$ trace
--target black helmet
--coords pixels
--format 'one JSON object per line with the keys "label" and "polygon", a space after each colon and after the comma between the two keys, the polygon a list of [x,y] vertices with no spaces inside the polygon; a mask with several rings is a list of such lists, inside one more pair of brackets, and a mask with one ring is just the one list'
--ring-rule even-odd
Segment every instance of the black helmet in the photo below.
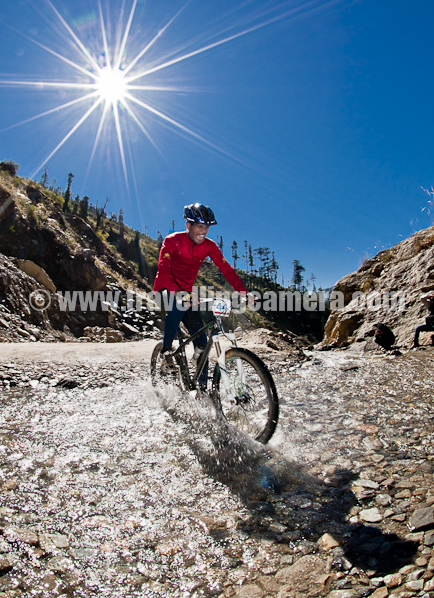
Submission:
{"label": "black helmet", "polygon": [[195,203],[184,207],[184,217],[188,222],[204,224],[209,226],[217,224],[214,214],[211,208],[199,203]]}

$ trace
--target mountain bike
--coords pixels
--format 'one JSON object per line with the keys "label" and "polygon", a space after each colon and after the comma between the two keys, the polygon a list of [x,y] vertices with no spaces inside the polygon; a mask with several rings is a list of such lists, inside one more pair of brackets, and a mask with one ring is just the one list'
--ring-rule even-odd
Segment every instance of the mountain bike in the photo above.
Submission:
{"label": "mountain bike", "polygon": [[[230,332],[225,332],[222,318],[230,316],[232,305],[228,299],[212,299],[213,319],[190,337],[178,329],[178,346],[169,352],[165,352],[162,358],[163,342],[158,343],[154,349],[151,359],[151,379],[154,386],[172,382],[179,386],[182,391],[193,391],[198,389],[200,376],[214,346],[217,357],[213,373],[210,396],[217,413],[228,423],[257,441],[264,444],[272,437],[278,423],[279,405],[275,384],[267,367],[259,357],[249,350],[237,346],[237,336],[242,332],[240,328]],[[186,354],[186,347],[201,335],[206,330],[209,339],[196,364],[189,361]],[[171,356],[173,361],[173,370],[169,374],[161,362],[167,355]]]}

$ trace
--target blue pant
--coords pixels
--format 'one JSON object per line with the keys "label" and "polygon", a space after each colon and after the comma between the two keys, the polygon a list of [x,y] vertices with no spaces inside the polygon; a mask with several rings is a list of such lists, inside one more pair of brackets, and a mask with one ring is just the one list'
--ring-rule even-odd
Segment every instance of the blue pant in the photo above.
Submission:
{"label": "blue pant", "polygon": [[[193,311],[191,307],[186,311],[179,306],[175,300],[172,305],[171,309],[167,310],[163,336],[163,348],[170,349],[180,324],[183,321],[191,336],[203,327],[203,322],[199,311]],[[204,331],[198,338],[193,341],[194,346],[200,346],[204,348],[207,343],[207,336]],[[201,374],[199,380],[200,385],[206,384],[208,377],[208,361],[207,361]]]}

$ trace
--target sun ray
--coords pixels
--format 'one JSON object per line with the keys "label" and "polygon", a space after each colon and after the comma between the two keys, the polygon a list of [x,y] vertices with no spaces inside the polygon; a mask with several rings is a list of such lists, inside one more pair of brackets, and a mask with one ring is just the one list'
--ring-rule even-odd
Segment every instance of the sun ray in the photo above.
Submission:
{"label": "sun ray", "polygon": [[107,102],[104,105],[103,111],[98,128],[96,136],[91,155],[89,161],[88,167],[84,178],[83,187],[86,185],[87,181],[90,171],[95,155],[96,151],[102,132],[103,126],[105,121],[109,106]]}
{"label": "sun ray", "polygon": [[80,71],[84,74],[97,80],[97,75],[88,70],[72,61],[48,47],[34,39],[9,25],[7,26],[14,31],[41,48],[50,53],[71,66]]}
{"label": "sun ray", "polygon": [[159,30],[157,34],[154,37],[136,57],[126,68],[124,72],[126,75],[130,71],[137,62],[164,33],[167,29],[176,19],[188,5],[192,0],[188,0],[184,5],[166,24],[163,28]]}
{"label": "sun ray", "polygon": [[57,112],[96,96],[99,95],[97,91],[86,95],[61,105],[32,117],[10,126],[4,129],[0,130],[0,133],[4,132],[17,127],[26,123],[31,122],[48,115]]}
{"label": "sun ray", "polygon": [[113,111],[115,122],[118,140],[119,147],[124,174],[126,186],[129,195],[129,186],[127,170],[126,162],[125,157],[122,137],[122,133],[120,125],[118,106],[117,102],[113,104]]}
{"label": "sun ray", "polygon": [[163,120],[171,124],[182,131],[186,133],[222,154],[238,162],[242,162],[241,161],[224,150],[216,145],[210,142],[201,136],[185,126],[159,111],[154,108],[131,95],[127,93],[125,97],[136,103],[150,112],[158,116]]}
{"label": "sun ray", "polygon": [[[227,33],[237,27],[241,26],[241,22],[232,22],[232,24],[219,31],[218,33],[205,32],[203,31],[194,38],[191,38],[181,46],[161,57],[161,61],[165,61],[175,55],[179,55],[179,53],[184,51],[188,48],[204,39],[209,38],[209,40]],[[227,17],[230,14],[235,13],[255,1],[253,0],[247,0],[247,1],[235,8],[229,13],[226,14]],[[264,12],[259,16],[254,17],[254,21],[264,17],[271,12],[275,12],[278,7],[275,7]],[[163,30],[160,31],[146,48],[141,52],[137,58],[141,57],[145,52],[145,50],[159,38],[160,34]],[[187,4],[179,11],[180,13],[191,0],[188,0]],[[126,69],[130,71],[130,66]],[[174,20],[172,19],[168,24]],[[136,60],[133,61],[135,64]]]}
{"label": "sun ray", "polygon": [[154,141],[149,133],[144,126],[140,121],[137,116],[127,102],[123,102],[126,109],[130,115],[144,134],[153,146],[156,151],[158,152],[161,157],[163,157],[163,155],[161,151]]}
{"label": "sun ray", "polygon": [[122,33],[121,28],[123,24],[124,21],[125,7],[126,0],[122,0],[122,4],[120,9],[119,12],[119,16],[117,20],[118,27],[117,25],[116,30],[116,43],[114,48],[113,57],[118,56],[121,44],[121,39]]}
{"label": "sun ray", "polygon": [[139,91],[159,91],[182,92],[186,92],[197,91],[200,89],[199,87],[183,86],[154,85],[129,85],[127,78],[126,83],[128,91],[136,90]]}
{"label": "sun ray", "polygon": [[44,81],[26,81],[13,80],[9,81],[0,81],[0,86],[20,86],[39,87],[37,88],[46,87],[64,88],[75,89],[95,89],[98,85],[95,83],[70,83],[66,82]]}
{"label": "sun ray", "polygon": [[87,57],[94,68],[98,73],[99,67],[97,63],[90,53],[68,24],[58,11],[54,6],[50,0],[45,0],[50,6],[76,43],[77,45],[82,51],[85,57]]}
{"label": "sun ray", "polygon": [[121,45],[117,59],[115,63],[115,68],[116,70],[120,69],[121,61],[122,63],[122,58],[125,48],[130,30],[132,21],[134,16],[135,9],[137,4],[137,0],[134,0],[133,5],[131,10]]}
{"label": "sun ray", "polygon": [[103,14],[102,9],[101,0],[98,0],[98,4],[100,19],[103,41],[104,50],[106,59],[106,66],[111,67],[111,62],[110,53],[108,45],[106,32]]}
{"label": "sun ray", "polygon": [[103,100],[100,96],[95,103],[85,114],[74,126],[58,145],[56,147],[41,163],[33,172],[30,176],[30,178],[34,178],[41,169],[57,152],[66,142],[72,135],[90,115]]}
{"label": "sun ray", "polygon": [[295,8],[241,31],[225,38],[183,55],[151,68],[130,78],[129,80],[133,81],[188,59],[208,51],[222,45],[268,26],[289,17],[294,16],[302,10],[304,10],[309,6],[317,4],[322,0],[311,0],[311,1],[300,7]]}

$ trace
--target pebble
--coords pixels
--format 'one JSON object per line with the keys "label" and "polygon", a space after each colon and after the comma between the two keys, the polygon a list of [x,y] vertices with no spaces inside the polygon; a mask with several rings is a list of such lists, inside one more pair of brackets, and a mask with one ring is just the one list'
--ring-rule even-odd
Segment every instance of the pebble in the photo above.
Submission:
{"label": "pebble", "polygon": [[330,550],[337,547],[341,545],[341,541],[340,541],[332,535],[328,533],[326,533],[321,536],[318,542],[319,546],[325,550]]}
{"label": "pebble", "polygon": [[434,525],[434,506],[430,506],[425,508],[417,509],[412,516],[409,522],[409,529],[414,530],[431,525]]}
{"label": "pebble", "polygon": [[359,514],[359,518],[364,521],[373,523],[381,521],[383,517],[382,516],[379,511],[377,507],[373,507],[373,508],[361,510]]}
{"label": "pebble", "polygon": [[395,574],[390,574],[385,576],[384,579],[384,584],[389,588],[395,587],[401,585],[402,581],[403,581],[402,576],[399,572]]}

